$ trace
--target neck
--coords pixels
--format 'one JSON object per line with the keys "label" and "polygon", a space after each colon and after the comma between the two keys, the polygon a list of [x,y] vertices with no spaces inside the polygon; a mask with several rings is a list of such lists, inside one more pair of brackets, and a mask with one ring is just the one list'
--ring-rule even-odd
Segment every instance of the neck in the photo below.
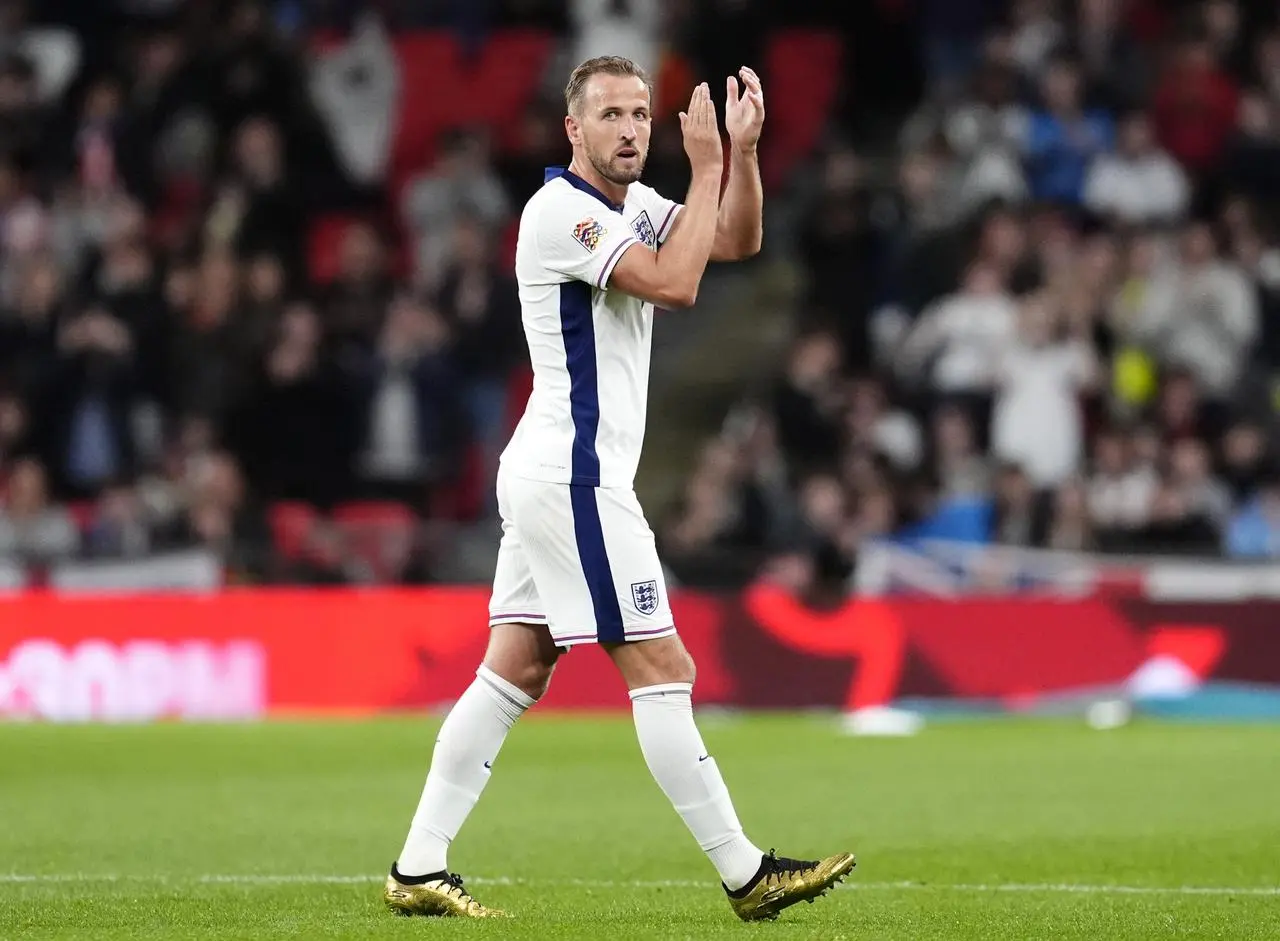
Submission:
{"label": "neck", "polygon": [[606,179],[592,166],[590,162],[575,154],[568,169],[577,176],[596,188],[614,203],[619,205],[625,203],[627,191],[627,185],[614,183]]}

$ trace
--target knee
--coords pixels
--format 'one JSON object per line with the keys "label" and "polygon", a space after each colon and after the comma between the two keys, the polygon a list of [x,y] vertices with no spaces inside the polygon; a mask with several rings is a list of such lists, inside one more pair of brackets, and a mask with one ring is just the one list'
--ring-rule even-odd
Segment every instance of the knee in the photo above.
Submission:
{"label": "knee", "polygon": [[692,686],[695,682],[697,673],[696,665],[692,657],[685,650],[681,649],[679,657],[675,658],[670,667],[672,678],[665,682],[686,683]]}
{"label": "knee", "polygon": [[549,663],[537,661],[514,664],[494,664],[487,659],[485,665],[504,680],[521,691],[532,700],[537,701],[545,694],[549,686],[554,668],[554,662]]}
{"label": "knee", "polygon": [[532,699],[537,701],[545,694],[549,686],[554,669],[554,663],[537,662],[525,665],[519,672],[519,676],[511,682]]}

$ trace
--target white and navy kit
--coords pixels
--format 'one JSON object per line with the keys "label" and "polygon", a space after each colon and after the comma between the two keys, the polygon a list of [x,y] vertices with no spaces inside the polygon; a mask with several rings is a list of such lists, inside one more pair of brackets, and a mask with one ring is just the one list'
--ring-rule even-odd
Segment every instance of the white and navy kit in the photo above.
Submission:
{"label": "white and navy kit", "polygon": [[655,252],[670,232],[681,207],[640,183],[630,184],[624,205],[615,205],[596,188],[564,168],[549,168],[542,188],[528,202],[521,217],[516,255],[517,281],[534,376],[532,395],[502,459],[498,479],[498,499],[503,529],[490,608],[490,623],[546,623],[558,645],[646,639],[675,632],[655,542],[633,489],[645,429],[654,306],[608,287],[610,275],[624,253],[638,243]]}

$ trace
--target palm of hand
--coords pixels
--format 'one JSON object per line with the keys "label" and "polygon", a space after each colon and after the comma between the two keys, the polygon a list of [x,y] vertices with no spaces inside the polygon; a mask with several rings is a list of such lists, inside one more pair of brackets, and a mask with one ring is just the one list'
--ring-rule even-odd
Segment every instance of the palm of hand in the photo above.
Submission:
{"label": "palm of hand", "polygon": [[732,77],[728,78],[725,119],[725,127],[732,142],[742,148],[754,147],[760,139],[765,114],[763,94],[759,79],[752,70],[744,67],[739,73],[743,81],[742,94],[738,93],[737,81]]}

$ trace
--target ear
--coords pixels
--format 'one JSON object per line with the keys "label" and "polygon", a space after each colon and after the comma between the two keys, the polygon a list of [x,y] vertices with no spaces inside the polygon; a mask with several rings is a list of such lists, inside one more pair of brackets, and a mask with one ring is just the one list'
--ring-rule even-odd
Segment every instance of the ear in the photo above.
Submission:
{"label": "ear", "polygon": [[566,135],[571,144],[578,145],[581,141],[581,126],[573,115],[566,115],[564,120]]}

